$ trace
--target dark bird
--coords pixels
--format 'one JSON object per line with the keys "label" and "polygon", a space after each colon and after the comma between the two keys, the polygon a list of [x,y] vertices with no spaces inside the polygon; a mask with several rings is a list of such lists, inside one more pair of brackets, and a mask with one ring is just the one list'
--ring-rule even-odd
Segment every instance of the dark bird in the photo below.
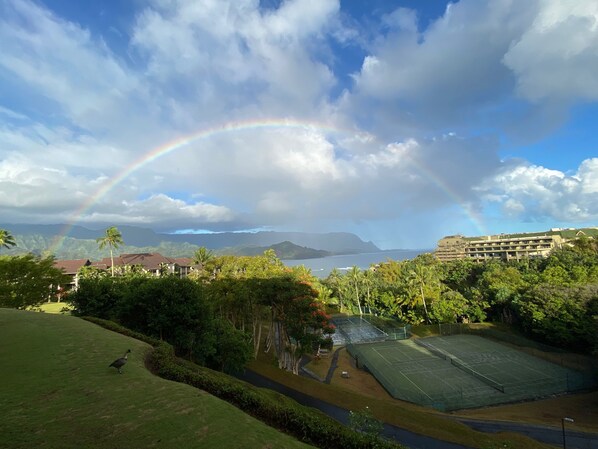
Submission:
{"label": "dark bird", "polygon": [[121,368],[127,363],[128,355],[131,351],[129,348],[125,353],[123,357],[117,359],[108,366],[117,368],[118,372],[122,374]]}

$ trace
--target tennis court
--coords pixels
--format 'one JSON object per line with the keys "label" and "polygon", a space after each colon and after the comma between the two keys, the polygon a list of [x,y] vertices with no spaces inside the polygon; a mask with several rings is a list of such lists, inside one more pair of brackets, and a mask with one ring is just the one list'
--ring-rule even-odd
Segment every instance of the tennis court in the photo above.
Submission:
{"label": "tennis court", "polygon": [[538,396],[575,390],[584,381],[584,376],[580,373],[530,355],[494,341],[471,335],[456,335],[448,337],[433,337],[422,339],[436,350],[449,352],[454,362],[461,363],[466,367],[504,387],[505,393],[510,395],[533,394]]}
{"label": "tennis court", "polygon": [[570,391],[580,373],[551,363],[484,338],[471,335],[458,335],[446,337],[433,337],[410,340],[378,342],[347,346],[348,350],[356,360],[359,367],[364,367],[371,372],[393,397],[444,410],[452,410],[498,404],[523,400]]}
{"label": "tennis court", "polygon": [[337,332],[332,336],[334,345],[341,345],[350,342],[382,341],[386,339],[386,333],[372,324],[367,320],[359,316],[352,316],[350,317],[334,317],[331,321],[336,326]]}

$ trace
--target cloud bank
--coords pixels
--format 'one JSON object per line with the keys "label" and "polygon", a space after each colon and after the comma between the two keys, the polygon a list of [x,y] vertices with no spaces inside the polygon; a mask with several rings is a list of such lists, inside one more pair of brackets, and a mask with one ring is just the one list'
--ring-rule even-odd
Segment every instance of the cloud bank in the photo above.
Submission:
{"label": "cloud bank", "polygon": [[[498,207],[501,215],[483,230],[501,232],[501,225],[523,222],[595,224],[598,218],[598,159],[581,157],[573,169],[547,165],[551,160],[526,160],[523,149],[517,159],[506,156],[505,142],[540,142],[567,124],[572,109],[598,100],[598,6],[594,2],[562,1],[464,0],[448,5],[444,13],[423,29],[417,11],[398,7],[365,20],[335,0],[288,0],[273,8],[263,9],[257,0],[213,1],[157,0],[142,6],[114,40],[90,24],[65,19],[38,2],[2,0],[0,6],[0,213],[4,222],[54,223],[72,221],[95,226],[130,223],[166,230],[189,229],[229,230],[254,228],[308,230],[351,230],[386,247],[431,245],[446,232],[480,233],[471,216],[483,221],[483,210]],[[146,164],[143,156],[189,134],[202,136]],[[138,167],[114,187],[105,189],[127,167]],[[339,61],[353,57],[357,70],[349,73]],[[236,124],[219,133],[203,132],[227,124]],[[404,235],[416,228],[421,234]]]}

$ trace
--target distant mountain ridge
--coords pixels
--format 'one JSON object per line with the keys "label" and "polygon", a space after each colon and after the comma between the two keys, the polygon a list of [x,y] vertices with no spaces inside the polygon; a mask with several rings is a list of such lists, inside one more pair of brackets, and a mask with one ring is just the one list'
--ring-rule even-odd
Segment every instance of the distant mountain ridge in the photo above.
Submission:
{"label": "distant mountain ridge", "polygon": [[304,247],[296,245],[288,241],[287,241],[271,245],[267,247],[249,247],[233,248],[228,251],[226,249],[220,250],[230,254],[251,256],[263,254],[267,250],[273,250],[279,259],[293,260],[304,259],[310,259],[330,256],[333,254],[327,251]]}
{"label": "distant mountain ridge", "polygon": [[[211,234],[173,234],[157,233],[151,229],[123,225],[117,226],[122,235],[127,249],[132,251],[134,247],[147,249],[156,248],[168,249],[171,258],[175,252],[186,256],[193,246],[202,246],[217,251],[231,248],[232,253],[242,254],[245,248],[256,248],[265,249],[286,242],[311,251],[324,251],[326,255],[337,254],[350,254],[381,251],[371,242],[365,242],[354,234],[345,232],[317,233],[262,231],[258,232],[227,232]],[[50,248],[51,242],[67,230],[65,244],[68,242],[69,250],[61,253],[59,249],[55,255],[60,258],[91,257],[91,255],[79,254],[90,250],[91,242],[103,235],[105,229],[93,230],[78,225],[68,226],[63,224],[47,225],[19,224],[0,224],[0,229],[7,229],[17,240],[27,244],[20,249],[42,253]],[[323,255],[304,257],[324,257]],[[292,250],[288,247],[287,252]]]}

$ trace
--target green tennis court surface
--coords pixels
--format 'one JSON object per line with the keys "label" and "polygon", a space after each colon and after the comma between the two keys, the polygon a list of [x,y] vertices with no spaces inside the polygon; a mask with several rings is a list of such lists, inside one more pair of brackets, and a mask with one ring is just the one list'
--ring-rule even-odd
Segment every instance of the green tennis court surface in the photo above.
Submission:
{"label": "green tennis court surface", "polygon": [[562,367],[493,341],[471,335],[456,335],[452,336],[422,338],[415,340],[389,341],[346,346],[357,362],[358,366],[367,368],[393,397],[444,410],[455,410],[531,399],[576,390],[584,387],[584,376],[579,372]]}

